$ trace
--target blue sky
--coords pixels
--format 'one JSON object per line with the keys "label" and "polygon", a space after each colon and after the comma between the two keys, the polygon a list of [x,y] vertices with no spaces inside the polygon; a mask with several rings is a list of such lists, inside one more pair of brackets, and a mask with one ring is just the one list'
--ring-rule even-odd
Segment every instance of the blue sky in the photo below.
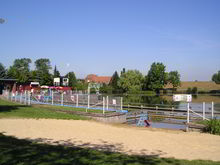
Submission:
{"label": "blue sky", "polygon": [[32,69],[34,69],[34,60],[41,58],[49,58],[53,67],[57,65],[58,70],[63,74],[73,70],[78,78],[84,78],[87,74],[94,73],[100,75],[110,76],[116,71],[120,72],[122,68],[131,69],[139,69],[145,76],[153,62],[163,62],[166,66],[166,71],[178,70],[183,81],[191,81],[198,80],[200,81],[211,80],[212,74],[220,70],[220,0],[80,0],[76,1],[72,0],[21,0],[17,1],[13,0],[0,0],[0,18],[6,19],[5,23],[0,25],[0,62],[7,67],[13,64],[14,59],[27,57],[32,59]]}

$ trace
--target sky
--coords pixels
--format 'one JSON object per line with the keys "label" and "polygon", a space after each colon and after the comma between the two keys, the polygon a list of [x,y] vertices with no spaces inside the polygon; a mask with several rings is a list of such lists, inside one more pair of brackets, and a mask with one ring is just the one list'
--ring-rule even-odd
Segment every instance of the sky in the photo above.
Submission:
{"label": "sky", "polygon": [[0,17],[6,20],[5,24],[0,24],[0,62],[7,68],[12,65],[14,60],[18,58],[32,58],[31,69],[35,69],[34,60],[41,58],[49,58],[51,62],[52,68],[56,65],[61,74],[64,75],[70,71],[74,71],[78,78],[84,78],[89,74],[96,74],[100,76],[112,76],[115,71],[121,72],[124,67],[126,70],[137,69],[146,76],[153,62],[162,62],[166,67],[167,72],[176,70],[180,73],[182,81],[210,81],[213,74],[220,70],[220,0],[77,0],[21,0],[17,1],[13,0],[0,0]]}

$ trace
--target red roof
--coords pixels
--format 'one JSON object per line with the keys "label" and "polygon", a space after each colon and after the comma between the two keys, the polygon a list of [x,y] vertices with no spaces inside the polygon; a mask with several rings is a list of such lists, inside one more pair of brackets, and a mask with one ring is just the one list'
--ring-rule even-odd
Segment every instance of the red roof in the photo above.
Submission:
{"label": "red roof", "polygon": [[111,77],[109,76],[99,76],[92,74],[88,75],[85,79],[86,83],[89,79],[90,82],[101,83],[109,84],[109,83],[111,79]]}

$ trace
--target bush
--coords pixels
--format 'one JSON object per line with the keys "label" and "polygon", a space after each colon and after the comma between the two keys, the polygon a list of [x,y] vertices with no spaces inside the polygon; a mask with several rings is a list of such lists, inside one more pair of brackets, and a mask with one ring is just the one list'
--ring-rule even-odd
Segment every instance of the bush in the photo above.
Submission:
{"label": "bush", "polygon": [[204,132],[208,132],[212,134],[215,134],[220,135],[220,120],[214,119],[211,120],[207,122],[206,123],[205,125],[207,126],[204,128]]}
{"label": "bush", "polygon": [[198,92],[198,91],[197,87],[193,87],[191,91],[193,95],[194,94],[197,94]]}
{"label": "bush", "polygon": [[186,92],[187,94],[191,94],[192,90],[190,87],[189,87]]}

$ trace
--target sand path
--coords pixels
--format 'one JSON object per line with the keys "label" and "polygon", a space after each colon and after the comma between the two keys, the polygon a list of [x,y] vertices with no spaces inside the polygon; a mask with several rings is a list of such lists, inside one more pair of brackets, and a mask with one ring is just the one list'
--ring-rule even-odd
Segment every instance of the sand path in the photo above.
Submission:
{"label": "sand path", "polygon": [[197,159],[220,161],[220,136],[200,133],[190,133],[175,131],[163,131],[159,130],[155,131],[155,129],[126,127],[110,125],[91,121],[58,120],[46,119],[41,119],[37,120],[33,119],[0,119],[0,132],[2,132],[6,135],[12,135],[21,138],[27,138],[43,142],[59,144],[66,144],[84,147],[93,147],[99,149],[123,152],[129,154],[135,154],[158,155],[161,157],[172,157],[180,159],[190,159],[188,160]]}

